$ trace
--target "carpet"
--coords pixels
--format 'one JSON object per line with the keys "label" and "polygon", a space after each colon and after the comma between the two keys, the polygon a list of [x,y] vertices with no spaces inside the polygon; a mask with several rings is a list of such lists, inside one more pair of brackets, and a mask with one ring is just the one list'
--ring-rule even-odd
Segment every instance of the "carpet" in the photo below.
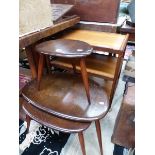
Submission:
{"label": "carpet", "polygon": [[27,132],[26,127],[27,125],[25,121],[19,120],[19,151],[20,155],[60,155],[62,149],[66,143],[70,135],[71,134],[68,134],[56,131],[46,127],[32,120],[30,126],[28,135]]}

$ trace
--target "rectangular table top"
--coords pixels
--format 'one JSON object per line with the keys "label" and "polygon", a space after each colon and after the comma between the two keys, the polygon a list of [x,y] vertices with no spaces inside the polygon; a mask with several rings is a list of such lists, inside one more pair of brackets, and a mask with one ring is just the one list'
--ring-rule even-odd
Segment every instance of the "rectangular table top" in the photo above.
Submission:
{"label": "rectangular table top", "polygon": [[95,47],[99,47],[104,49],[107,50],[117,51],[121,51],[123,52],[126,46],[128,38],[128,35],[116,34],[117,33],[100,32],[96,31],[84,30],[76,29],[78,30],[73,30],[65,33],[65,35],[62,35],[61,39],[69,39],[78,40],[86,42],[91,45]]}
{"label": "rectangular table top", "polygon": [[29,46],[44,38],[48,37],[61,31],[71,27],[78,23],[80,21],[80,17],[76,16],[75,16],[70,19],[68,19],[52,26],[50,27],[48,27],[44,29],[42,29],[38,31],[28,34],[19,37],[19,48],[21,49],[25,47]]}

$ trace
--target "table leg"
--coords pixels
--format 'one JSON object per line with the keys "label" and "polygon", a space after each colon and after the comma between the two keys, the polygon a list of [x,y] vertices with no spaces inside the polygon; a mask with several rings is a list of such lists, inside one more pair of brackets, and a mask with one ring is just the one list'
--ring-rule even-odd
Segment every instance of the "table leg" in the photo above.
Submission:
{"label": "table leg", "polygon": [[101,130],[100,121],[98,120],[96,120],[95,123],[97,135],[99,144],[100,150],[101,155],[103,155],[103,151],[102,142],[102,137]]}
{"label": "table leg", "polygon": [[27,114],[26,116],[27,128],[27,133],[29,133],[29,130],[31,119]]}
{"label": "table leg", "polygon": [[48,74],[52,73],[51,72],[51,67],[49,55],[45,55],[46,63]]}
{"label": "table leg", "polygon": [[83,132],[80,132],[79,134],[78,132],[79,140],[81,147],[83,155],[86,155],[85,145],[84,140]]}
{"label": "table leg", "polygon": [[32,47],[28,47],[25,49],[27,56],[28,60],[32,75],[32,79],[36,79],[37,77],[37,71],[34,58],[32,51],[33,53],[33,48]]}
{"label": "table leg", "polygon": [[118,82],[120,73],[121,73],[121,70],[123,59],[124,54],[119,54],[121,55],[118,55],[116,67],[115,72],[114,78],[111,91],[110,96],[110,109],[111,107],[111,106],[114,95]]}
{"label": "table leg", "polygon": [[72,62],[72,65],[74,74],[76,74],[76,64]]}
{"label": "table leg", "polygon": [[90,92],[88,78],[88,74],[86,69],[85,60],[84,58],[81,58],[80,61],[81,72],[84,85],[86,92],[87,97],[89,104],[91,103],[90,100]]}
{"label": "table leg", "polygon": [[38,90],[40,90],[40,84],[43,72],[44,62],[44,55],[42,54],[40,54],[39,58],[38,71],[38,79],[37,77]]}

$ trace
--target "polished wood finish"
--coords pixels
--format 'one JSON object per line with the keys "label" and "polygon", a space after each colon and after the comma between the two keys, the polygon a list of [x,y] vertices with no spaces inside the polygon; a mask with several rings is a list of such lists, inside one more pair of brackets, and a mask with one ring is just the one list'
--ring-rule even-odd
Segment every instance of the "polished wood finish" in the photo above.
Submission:
{"label": "polished wood finish", "polygon": [[118,12],[119,8],[120,0],[85,0],[51,0],[52,3],[57,4],[55,3],[66,4],[70,4],[74,5],[73,9],[68,12],[67,15],[71,15],[74,14],[79,15],[82,21],[90,21],[111,23],[116,23],[117,21]]}
{"label": "polished wood finish", "polygon": [[39,31],[29,34],[22,36],[19,37],[19,48],[21,49],[31,45],[42,39],[57,33],[58,32],[59,32],[66,29],[71,27],[78,23],[80,20],[81,19],[77,16],[74,16],[73,18],[63,21],[62,22],[50,27],[48,27]]}
{"label": "polished wood finish", "polygon": [[118,82],[121,71],[123,60],[123,58],[125,53],[125,52],[121,54],[123,55],[119,55],[117,59],[116,70],[115,68],[115,72],[114,76],[115,74],[114,80],[112,86],[110,97],[110,102],[112,105],[112,100],[117,87]]}
{"label": "polished wood finish", "polygon": [[90,123],[86,122],[87,123],[83,123],[74,121],[67,120],[62,118],[56,117],[55,116],[41,110],[40,110],[32,105],[28,103],[25,101],[23,104],[23,108],[26,114],[32,119],[50,128],[63,132],[69,133],[73,133],[80,132],[87,129],[89,127]]}
{"label": "polished wood finish", "polygon": [[101,128],[99,120],[96,120],[95,123],[97,134],[99,144],[100,150],[101,155],[103,155],[102,141]]}
{"label": "polished wood finish", "polygon": [[93,50],[93,48],[88,44],[84,42],[80,41],[71,40],[63,39],[58,39],[56,40],[52,40],[41,43],[37,45],[36,44],[35,50],[40,53],[47,55],[55,56],[60,57],[75,58],[79,57],[84,57],[91,54]]}
{"label": "polished wood finish", "polygon": [[19,69],[19,118],[24,121],[25,119],[26,121],[26,114],[24,112],[22,107],[23,99],[21,96],[22,90],[26,84],[26,83],[30,82],[32,77],[31,78],[31,73],[30,69],[26,69],[21,67]]}
{"label": "polished wood finish", "polygon": [[86,92],[87,97],[89,104],[91,104],[90,95],[90,91],[88,79],[88,76],[85,63],[85,59],[83,58],[80,59],[80,64],[82,77]]}
{"label": "polished wood finish", "polygon": [[50,58],[50,56],[46,55],[45,55],[46,63],[48,75],[49,73],[50,75],[51,71]]}
{"label": "polished wood finish", "polygon": [[29,130],[31,119],[29,115],[26,115],[27,128],[27,133],[29,133]]}
{"label": "polished wood finish", "polygon": [[37,107],[47,112],[57,116],[69,119],[80,121],[91,121],[103,118],[108,111],[109,107],[109,104],[107,95],[101,86],[92,80],[90,80],[89,79],[91,104],[88,103],[87,98],[85,94],[85,89],[84,89],[82,80],[80,75],[76,75],[67,73],[56,73],[51,75],[43,77],[40,86],[41,90],[39,92],[37,89],[37,81],[35,80],[30,83],[24,87],[22,94],[25,99],[32,104]]}
{"label": "polished wood finish", "polygon": [[37,86],[38,90],[40,90],[40,84],[43,73],[44,62],[45,60],[43,59],[45,59],[43,54],[40,54],[39,61],[38,70],[37,83],[38,83]]}
{"label": "polished wood finish", "polygon": [[30,46],[25,49],[27,56],[31,71],[32,77],[33,79],[37,78],[37,73],[35,61],[33,53],[33,47]]}
{"label": "polished wood finish", "polygon": [[[117,60],[117,58],[115,57],[109,57],[102,54],[101,55],[97,54],[93,54],[85,58],[87,70],[88,74],[100,77],[104,77],[105,79],[112,80],[114,79],[115,71]],[[74,62],[76,65],[76,71],[79,72],[80,72],[81,68],[80,70],[79,61],[77,59],[71,60],[73,59],[56,58],[50,62],[51,64],[51,65],[62,68],[67,69],[72,69],[71,63]]]}
{"label": "polished wood finish", "polygon": [[[70,40],[63,39],[59,39],[57,40],[52,40],[41,43],[37,45],[36,44],[35,51],[39,53],[40,53],[39,65],[38,68],[38,90],[40,90],[40,83],[43,70],[44,60],[44,55],[60,57],[71,58],[80,58],[80,64],[82,77],[86,92],[87,97],[89,104],[91,103],[90,99],[89,86],[87,73],[85,63],[85,59],[82,57],[86,57],[86,56],[91,54],[93,50],[93,48],[88,44],[84,42],[80,41]],[[73,66],[73,68],[75,71],[75,66]],[[73,63],[71,64],[73,65]]]}
{"label": "polished wood finish", "polygon": [[22,97],[19,97],[19,119],[25,121],[26,119],[26,115],[22,107],[23,99]]}
{"label": "polished wood finish", "polygon": [[79,140],[81,147],[83,155],[86,155],[85,145],[84,141],[84,137],[83,132],[79,132],[81,133],[78,133]]}
{"label": "polished wood finish", "polygon": [[125,49],[128,37],[128,35],[123,35],[114,33],[102,32],[93,31],[87,30],[80,30],[76,29],[78,30],[72,30],[68,31],[62,35],[61,39],[65,39],[78,40],[83,41],[89,44],[94,47],[94,49],[102,48],[104,50],[110,52],[110,51],[116,53],[124,52],[124,48]]}

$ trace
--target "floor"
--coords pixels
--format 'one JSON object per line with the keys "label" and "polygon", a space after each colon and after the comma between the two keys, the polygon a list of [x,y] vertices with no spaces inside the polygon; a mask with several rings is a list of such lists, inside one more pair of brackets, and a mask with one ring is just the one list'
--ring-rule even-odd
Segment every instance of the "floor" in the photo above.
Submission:
{"label": "floor", "polygon": [[[122,78],[122,73],[119,80],[119,81],[113,101],[111,110],[106,116],[106,117],[101,120],[100,120],[102,131],[102,135],[103,147],[104,155],[112,155],[114,146],[112,142],[111,144],[111,138],[113,131],[114,126],[116,117],[119,110],[121,104],[124,87],[124,83],[121,78]],[[100,155],[99,149],[96,132],[95,125],[93,122],[92,124],[84,133],[86,150],[86,154],[89,155]],[[61,155],[82,155],[81,149],[79,143],[77,134],[72,134],[69,139],[67,143],[63,149]],[[97,81],[101,81],[101,79],[97,79]]]}

